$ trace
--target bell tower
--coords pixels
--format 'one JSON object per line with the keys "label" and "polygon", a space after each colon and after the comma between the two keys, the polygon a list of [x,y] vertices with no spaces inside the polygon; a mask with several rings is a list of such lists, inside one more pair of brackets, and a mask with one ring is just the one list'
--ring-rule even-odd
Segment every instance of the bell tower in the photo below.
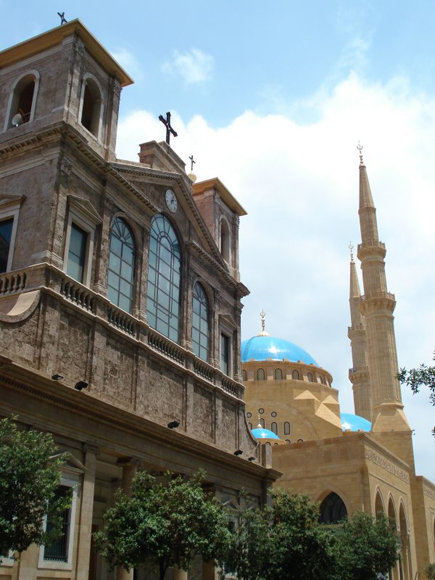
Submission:
{"label": "bell tower", "polygon": [[79,20],[73,20],[40,35],[0,52],[0,143],[12,140],[19,140],[29,134],[60,126],[64,123],[76,130],[78,139],[108,161],[115,160],[116,132],[121,88],[134,82]]}

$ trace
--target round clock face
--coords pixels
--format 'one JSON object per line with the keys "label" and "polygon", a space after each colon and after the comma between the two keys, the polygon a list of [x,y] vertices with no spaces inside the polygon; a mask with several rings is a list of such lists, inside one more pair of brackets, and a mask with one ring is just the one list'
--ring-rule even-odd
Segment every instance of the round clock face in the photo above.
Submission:
{"label": "round clock face", "polygon": [[170,189],[167,189],[165,194],[165,198],[166,204],[169,210],[174,214],[177,210],[178,205],[177,203],[177,199],[174,192]]}

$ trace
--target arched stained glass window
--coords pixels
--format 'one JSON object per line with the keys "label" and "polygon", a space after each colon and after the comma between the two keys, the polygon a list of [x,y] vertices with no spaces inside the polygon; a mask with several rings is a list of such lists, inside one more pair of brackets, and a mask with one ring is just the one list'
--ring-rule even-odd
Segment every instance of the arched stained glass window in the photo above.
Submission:
{"label": "arched stained glass window", "polygon": [[299,380],[299,372],[297,370],[293,370],[292,375],[293,380]]}
{"label": "arched stained glass window", "polygon": [[262,418],[260,418],[259,423],[264,429],[265,427],[265,420]]}
{"label": "arched stained glass window", "polygon": [[278,369],[275,370],[275,380],[281,380],[283,379],[283,375],[282,370],[278,368]]}
{"label": "arched stained glass window", "polygon": [[307,376],[309,382],[313,382],[314,381],[313,376],[313,374],[309,372],[308,371]]}
{"label": "arched stained glass window", "polygon": [[131,230],[123,219],[117,217],[113,224],[110,239],[110,248],[108,278],[108,296],[109,300],[127,312],[131,313],[133,303],[134,279],[135,244]]}
{"label": "arched stained glass window", "polygon": [[179,342],[180,299],[181,277],[181,254],[179,240],[170,222],[165,216],[158,214],[152,220],[150,239],[147,302],[147,317],[149,325],[175,342]]}
{"label": "arched stained glass window", "polygon": [[261,381],[265,380],[265,374],[264,369],[259,368],[257,372],[257,380],[261,380]]}
{"label": "arched stained glass window", "polygon": [[332,492],[325,498],[321,504],[320,509],[320,522],[326,524],[336,524],[340,521],[347,518],[347,510],[345,505],[343,501],[336,493]]}
{"label": "arched stained glass window", "polygon": [[290,422],[286,421],[284,424],[284,433],[285,435],[289,435],[291,434],[290,427]]}
{"label": "arched stained glass window", "polygon": [[278,435],[278,426],[276,422],[272,422],[271,425],[271,431],[277,435]]}
{"label": "arched stained glass window", "polygon": [[196,283],[193,290],[193,302],[192,325],[192,347],[195,355],[208,362],[209,354],[209,334],[208,311],[208,300],[204,289],[201,284]]}

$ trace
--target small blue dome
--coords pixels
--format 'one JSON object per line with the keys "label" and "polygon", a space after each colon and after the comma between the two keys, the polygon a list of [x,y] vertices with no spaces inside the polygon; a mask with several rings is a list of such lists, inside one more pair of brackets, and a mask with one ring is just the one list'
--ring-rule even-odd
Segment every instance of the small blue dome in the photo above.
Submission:
{"label": "small blue dome", "polygon": [[242,356],[242,362],[247,362],[252,359],[259,361],[265,361],[266,359],[279,360],[288,359],[293,362],[302,362],[306,364],[312,364],[319,366],[312,356],[306,351],[292,342],[283,339],[267,336],[261,336],[259,335],[242,342],[241,348]]}
{"label": "small blue dome", "polygon": [[258,427],[258,428],[252,430],[251,432],[253,436],[257,439],[274,439],[279,440],[279,437],[273,432],[265,428]]}
{"label": "small blue dome", "polygon": [[371,422],[362,417],[353,414],[345,413],[341,413],[340,415],[342,426],[343,431],[347,430],[356,431],[363,430],[361,431],[371,432]]}

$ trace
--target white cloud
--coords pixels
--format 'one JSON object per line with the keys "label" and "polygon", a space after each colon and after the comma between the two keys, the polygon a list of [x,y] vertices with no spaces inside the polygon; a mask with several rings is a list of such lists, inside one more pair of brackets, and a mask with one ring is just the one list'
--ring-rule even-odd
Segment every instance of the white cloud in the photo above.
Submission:
{"label": "white cloud", "polygon": [[[259,311],[265,308],[268,332],[293,341],[308,350],[321,365],[333,374],[335,387],[339,389],[342,411],[352,410],[352,393],[346,370],[352,366],[347,331],[349,320],[348,298],[349,266],[348,244],[350,239],[356,247],[360,239],[358,216],[358,158],[355,146],[361,140],[378,216],[380,236],[387,246],[387,275],[389,290],[396,294],[396,333],[400,366],[413,366],[430,361],[435,344],[435,304],[433,298],[435,279],[434,256],[435,177],[432,158],[435,147],[435,99],[413,92],[406,79],[397,78],[385,85],[364,82],[354,73],[328,93],[324,90],[302,103],[317,121],[300,125],[291,115],[258,115],[248,110],[225,127],[213,129],[203,117],[196,116],[187,122],[174,115],[179,136],[171,145],[185,161],[192,152],[197,162],[195,170],[200,180],[218,175],[250,214],[241,220],[240,230],[241,274],[251,293],[245,300],[243,315],[243,339],[260,331]],[[431,434],[435,415],[425,392],[416,397],[404,391],[405,408],[411,425],[415,430],[417,470],[435,480],[435,466],[431,460],[434,443]],[[153,139],[162,134],[160,123],[147,112],[140,111],[124,119],[120,125],[118,148],[120,157],[137,160],[138,143]]]}
{"label": "white cloud", "polygon": [[193,48],[183,54],[174,49],[172,61],[165,61],[162,66],[162,72],[170,74],[176,74],[181,76],[186,84],[202,84],[211,80],[214,67],[214,57],[196,48]]}
{"label": "white cloud", "polygon": [[124,68],[127,73],[133,77],[135,81],[139,81],[143,79],[143,69],[141,64],[135,56],[127,49],[122,47],[115,50],[111,51],[113,58]]}

